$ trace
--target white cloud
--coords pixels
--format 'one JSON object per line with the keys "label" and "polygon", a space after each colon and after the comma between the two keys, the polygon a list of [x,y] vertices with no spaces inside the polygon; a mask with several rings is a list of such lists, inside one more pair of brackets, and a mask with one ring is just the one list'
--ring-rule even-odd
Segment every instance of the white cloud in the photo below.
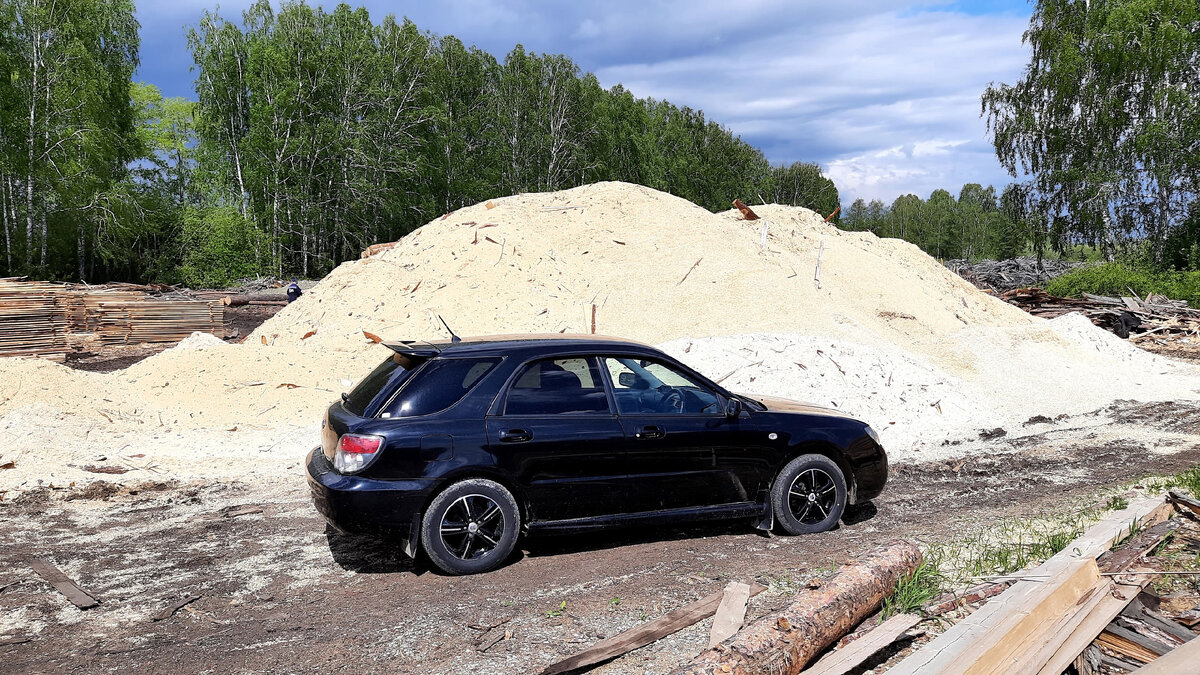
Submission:
{"label": "white cloud", "polygon": [[[456,36],[502,57],[518,42],[535,52],[565,53],[607,85],[621,83],[639,96],[649,96],[700,109],[759,147],[774,162],[817,161],[839,185],[845,203],[858,196],[888,200],[910,191],[925,196],[938,186],[954,190],[965,182],[1002,183],[1007,180],[988,144],[978,98],[990,81],[1015,81],[1028,57],[1021,39],[1029,13],[966,14],[935,0],[840,0],[836,3],[756,0],[731,5],[727,0],[619,0],[565,3],[554,0],[454,0],[400,5],[382,0],[350,0],[367,5],[376,21],[388,12],[410,16],[422,29]],[[143,4],[138,11],[144,26],[143,77],[180,87],[190,79],[181,25],[194,22],[209,1],[185,0],[179,3]],[[249,0],[225,0],[221,13],[237,19]]]}

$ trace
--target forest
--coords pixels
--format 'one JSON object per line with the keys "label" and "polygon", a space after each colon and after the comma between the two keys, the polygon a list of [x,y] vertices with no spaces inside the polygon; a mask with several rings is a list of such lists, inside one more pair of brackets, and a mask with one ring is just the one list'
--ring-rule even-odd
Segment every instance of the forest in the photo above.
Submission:
{"label": "forest", "polygon": [[[597,181],[623,180],[670,192],[713,210],[728,209],[733,198],[805,206],[827,216],[842,206],[837,186],[812,162],[772,165],[763,153],[699,110],[635,95],[618,84],[607,89],[565,55],[529,53],[519,44],[501,58],[389,15],[379,19],[343,3],[330,11],[300,2],[257,2],[235,19],[204,10],[186,30],[196,97],[166,99],[153,84],[138,82],[139,32],[132,0],[0,0],[0,178],[0,223],[3,233],[0,275],[87,281],[129,280],[215,286],[258,275],[319,277],[374,242],[394,240],[442,213],[483,200],[525,191],[557,190]],[[940,259],[1083,254],[1179,270],[1200,266],[1200,216],[1195,199],[1200,172],[1200,11],[1191,0],[1038,0],[1026,38],[1033,55],[1019,82],[994,84],[982,93],[981,108],[1001,163],[1014,178],[999,190],[974,183],[884,202],[855,200],[832,217],[837,226],[910,240]]]}
{"label": "forest", "polygon": [[635,96],[618,85],[607,90],[566,56],[528,53],[518,44],[502,60],[449,36],[436,37],[390,15],[375,23],[365,9],[340,5],[330,12],[298,2],[284,3],[278,12],[261,0],[232,22],[213,11],[200,15],[186,36],[194,64],[196,99],[163,98],[156,87],[130,80],[138,64],[138,38],[132,3],[5,1],[0,40],[4,42],[0,99],[0,187],[4,237],[3,274],[86,280],[150,280],[214,286],[257,274],[319,276],[374,242],[394,240],[438,215],[481,200],[526,191],[556,190],[596,181],[623,180],[665,190],[712,209],[727,209],[734,197],[802,205],[829,215],[840,205],[836,188],[813,163],[772,166],[761,153],[697,110]]}

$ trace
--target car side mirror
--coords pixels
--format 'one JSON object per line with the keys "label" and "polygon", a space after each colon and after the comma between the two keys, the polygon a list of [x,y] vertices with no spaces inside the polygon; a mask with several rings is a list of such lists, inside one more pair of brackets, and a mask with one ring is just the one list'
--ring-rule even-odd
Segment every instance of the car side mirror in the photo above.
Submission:
{"label": "car side mirror", "polygon": [[626,371],[618,374],[618,384],[625,388],[631,388],[635,387],[637,381],[637,377],[635,373]]}
{"label": "car side mirror", "polygon": [[726,401],[725,408],[725,414],[727,418],[732,419],[736,418],[739,416],[742,409],[742,405],[740,399],[732,398]]}

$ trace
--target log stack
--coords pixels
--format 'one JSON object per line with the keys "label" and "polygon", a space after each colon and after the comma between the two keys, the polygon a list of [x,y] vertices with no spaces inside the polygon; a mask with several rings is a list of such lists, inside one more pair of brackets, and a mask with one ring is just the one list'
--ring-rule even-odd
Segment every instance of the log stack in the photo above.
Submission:
{"label": "log stack", "polygon": [[222,338],[229,334],[222,305],[218,300],[166,299],[161,294],[167,287],[118,284],[91,286],[29,281],[17,278],[0,279],[0,356],[29,356],[61,361],[70,353],[91,342],[107,344],[131,344],[178,341],[196,331],[209,332]]}

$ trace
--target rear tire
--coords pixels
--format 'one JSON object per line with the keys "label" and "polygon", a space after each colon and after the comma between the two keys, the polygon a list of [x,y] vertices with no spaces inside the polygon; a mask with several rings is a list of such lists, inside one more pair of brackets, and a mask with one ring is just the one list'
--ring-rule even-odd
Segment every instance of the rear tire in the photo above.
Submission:
{"label": "rear tire", "polygon": [[437,495],[423,514],[421,537],[422,547],[434,565],[448,574],[459,575],[487,572],[501,565],[514,550],[520,529],[520,513],[515,500],[509,491],[496,482],[485,479],[469,479],[454,483]]}
{"label": "rear tire", "polygon": [[823,455],[810,454],[798,457],[789,462],[778,474],[771,490],[772,507],[776,520],[787,533],[794,535],[820,532],[832,529],[838,524],[847,504],[847,489],[845,477],[835,461]]}

